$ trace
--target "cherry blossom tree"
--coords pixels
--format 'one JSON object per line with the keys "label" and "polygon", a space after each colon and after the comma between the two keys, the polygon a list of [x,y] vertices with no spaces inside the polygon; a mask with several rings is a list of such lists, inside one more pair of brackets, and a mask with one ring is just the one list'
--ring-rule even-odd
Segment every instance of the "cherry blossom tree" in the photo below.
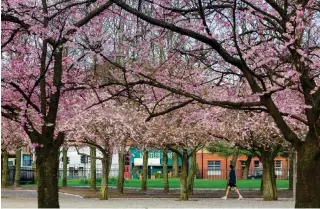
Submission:
{"label": "cherry blossom tree", "polygon": [[[181,45],[174,45],[161,42],[168,49],[167,58],[165,66],[153,64],[153,69],[162,69],[158,71],[148,69],[145,65],[132,63],[126,64],[126,72],[132,72],[136,77],[132,76],[127,79],[137,78],[135,84],[143,84],[163,89],[162,96],[172,93],[180,97],[179,103],[164,110],[150,112],[152,116],[161,115],[191,103],[192,101],[231,109],[256,110],[266,112],[272,117],[284,138],[294,146],[298,153],[298,183],[296,207],[320,207],[318,191],[320,187],[319,142],[320,89],[319,72],[319,4],[317,0],[303,1],[274,1],[270,0],[258,1],[237,0],[228,2],[222,1],[211,2],[201,1],[150,1],[126,2],[119,0],[114,0],[115,5],[127,12],[119,14],[122,18],[130,13],[150,25],[141,32],[147,32],[153,26],[159,33],[135,33],[144,35],[142,41],[137,41],[142,49],[140,55],[134,55],[141,60],[150,60],[151,49],[149,40],[162,40],[169,31],[174,32]],[[189,68],[174,68],[184,61],[180,56],[169,56],[177,52],[191,56],[201,67],[197,71]],[[304,138],[299,137],[297,132],[289,126],[288,120],[308,126],[308,131]],[[194,83],[188,83],[189,79],[180,79],[185,76],[197,77]],[[183,75],[179,77],[174,75]]]}
{"label": "cherry blossom tree", "polygon": [[[2,27],[2,87],[2,116],[19,121],[33,144],[38,144],[36,148],[38,176],[38,207],[46,207],[59,208],[58,193],[58,154],[65,137],[64,131],[56,131],[56,122],[68,116],[72,104],[80,98],[69,90],[76,84],[84,84],[84,78],[86,78],[91,57],[90,50],[86,51],[79,47],[74,47],[78,40],[80,40],[81,28],[97,16],[102,14],[111,4],[111,2],[84,1],[80,2],[60,1],[39,1],[35,0],[25,1],[8,0],[3,2],[1,15]],[[59,110],[63,105],[64,111]]]}
{"label": "cherry blossom tree", "polygon": [[[67,133],[68,142],[75,144],[84,144],[92,146],[98,149],[102,153],[102,157],[95,157],[101,160],[102,164],[102,180],[100,194],[100,200],[108,200],[107,192],[108,184],[109,167],[111,164],[112,156],[113,152],[117,150],[118,147],[123,145],[129,138],[135,138],[138,128],[134,129],[133,123],[138,123],[138,121],[133,117],[137,115],[131,111],[135,109],[129,109],[126,104],[121,105],[113,101],[108,101],[110,102],[94,106],[87,110],[80,109],[83,106],[79,106],[79,114],[75,114],[76,116],[66,121],[65,122],[69,125],[70,129]],[[88,100],[90,103],[92,100]]]}
{"label": "cherry blossom tree", "polygon": [[205,119],[204,117],[199,117],[198,111],[201,111],[201,107],[194,106],[196,107],[192,107],[176,110],[178,111],[162,116],[160,116],[156,119],[151,121],[147,131],[144,138],[150,139],[149,145],[161,149],[166,148],[177,154],[181,158],[182,162],[181,172],[180,177],[180,200],[188,200],[188,181],[187,183],[188,175],[188,159],[208,142],[213,139],[208,132],[208,130],[205,122],[201,121]]}
{"label": "cherry blossom tree", "polygon": [[[251,113],[253,112],[246,113],[242,111],[222,111],[218,121],[216,121],[214,128],[211,133],[215,136],[228,142],[232,146],[237,146],[241,148],[250,150],[253,154],[259,158],[263,165],[263,194],[264,200],[277,200],[277,192],[275,175],[274,162],[275,157],[282,151],[286,151],[290,149],[290,145],[283,137],[280,131],[270,116],[265,113]],[[299,131],[301,137],[306,130],[306,127],[294,127],[294,124],[290,124],[292,128]]]}
{"label": "cherry blossom tree", "polygon": [[[67,114],[71,101],[76,101],[79,94],[72,91],[96,87],[104,87],[112,96],[125,96],[136,100],[149,107],[150,118],[158,116],[196,102],[224,108],[266,112],[272,117],[285,139],[295,147],[299,156],[298,160],[297,207],[320,207],[320,197],[317,191],[320,189],[319,140],[320,91],[319,86],[319,4],[317,0],[301,1],[277,1],[271,0],[253,1],[245,0],[223,1],[179,1],[175,0],[137,1],[123,1],[119,0],[101,1],[19,1],[7,0],[2,5],[2,59],[3,63],[2,78],[3,99],[2,110],[3,116],[20,120],[33,143],[39,144],[36,150],[38,157],[40,173],[40,179],[47,178],[39,183],[39,206],[59,207],[57,189],[55,171],[57,167],[53,161],[64,138],[63,132],[56,131],[57,118],[63,118],[64,114],[57,109],[65,105]],[[104,72],[103,82],[90,82],[95,79],[85,76],[92,67],[94,60],[101,64],[106,61],[113,66]],[[298,123],[308,126],[308,131],[302,139],[288,123]],[[43,192],[50,189],[50,197]],[[45,170],[41,165],[53,168]]]}
{"label": "cherry blossom tree", "polygon": [[[1,117],[1,152],[3,169],[2,172],[2,185],[3,187],[7,187],[8,179],[8,155],[10,151],[16,151],[16,154],[20,155],[20,159],[21,161],[21,148],[29,146],[29,144],[27,140],[27,136],[18,122],[12,121],[7,119],[3,117]],[[15,176],[15,186],[19,186],[20,180],[20,170],[21,164],[17,158],[17,167],[17,168],[15,173],[17,177],[17,179]],[[19,156],[15,156],[18,158]]]}

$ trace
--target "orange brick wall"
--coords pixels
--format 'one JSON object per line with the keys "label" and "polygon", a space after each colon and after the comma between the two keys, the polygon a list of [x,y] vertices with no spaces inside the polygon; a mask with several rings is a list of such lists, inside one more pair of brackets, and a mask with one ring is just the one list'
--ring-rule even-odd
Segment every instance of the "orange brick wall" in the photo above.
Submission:
{"label": "orange brick wall", "polygon": [[[229,170],[230,161],[232,160],[232,156],[229,156],[226,161],[226,158],[217,154],[205,153],[203,153],[203,170],[202,167],[202,155],[201,151],[197,153],[196,158],[196,162],[198,166],[199,176],[201,178],[211,178],[213,177],[212,176],[208,176],[208,161],[220,161],[221,167],[221,175],[216,175],[212,178],[217,179],[225,179],[228,174],[230,169]],[[237,178],[242,178],[242,166],[241,161],[245,161],[247,158],[247,156],[239,156],[237,160],[237,164],[235,169],[236,171]],[[274,159],[277,160],[281,160],[282,162],[282,175],[277,177],[285,178],[287,174],[287,162],[285,158],[281,157],[278,157]],[[254,172],[254,161],[259,161],[258,157],[254,157],[251,161],[249,172],[250,173]],[[263,164],[259,163],[259,170],[262,170],[262,165]],[[203,173],[202,175],[202,171],[204,171]],[[220,173],[215,173],[218,174]]]}

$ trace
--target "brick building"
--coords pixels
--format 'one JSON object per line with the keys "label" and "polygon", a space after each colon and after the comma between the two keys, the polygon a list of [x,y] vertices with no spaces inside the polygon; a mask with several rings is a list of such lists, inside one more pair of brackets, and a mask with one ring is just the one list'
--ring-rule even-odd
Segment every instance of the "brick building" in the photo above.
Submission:
{"label": "brick building", "polygon": [[[229,172],[229,166],[232,160],[232,156],[229,156],[226,160],[226,158],[217,154],[212,154],[204,149],[197,152],[196,158],[196,162],[198,166],[198,177],[206,179],[225,179]],[[288,175],[288,163],[286,158],[280,157],[275,157],[275,171],[278,179],[286,179]],[[235,168],[237,177],[239,179],[243,178],[243,174],[245,166],[245,162],[248,156],[238,156],[237,163]],[[253,174],[263,169],[262,164],[257,157],[253,157],[249,169],[249,174]]]}

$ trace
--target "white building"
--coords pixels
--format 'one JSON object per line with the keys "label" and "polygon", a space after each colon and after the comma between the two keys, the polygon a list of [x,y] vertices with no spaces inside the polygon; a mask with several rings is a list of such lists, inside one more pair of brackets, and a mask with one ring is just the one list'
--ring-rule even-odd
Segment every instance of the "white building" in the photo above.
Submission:
{"label": "white building", "polygon": [[[81,163],[81,155],[79,155],[77,151],[74,147],[70,147],[68,150],[67,156],[69,159],[69,163],[67,164],[68,172],[67,176],[70,178],[89,178],[90,176],[90,158],[83,163]],[[118,153],[114,152],[112,159],[111,169],[109,175],[110,176],[118,176]],[[96,160],[97,177],[101,176],[102,172],[102,165],[101,160],[97,159]],[[83,148],[79,148],[79,153],[85,153],[89,155],[90,155],[90,149],[89,147],[85,147]],[[61,152],[60,157],[59,164],[60,176],[62,176],[63,163],[62,160],[62,154]],[[96,154],[97,157],[102,157],[102,156],[101,152],[97,149]]]}

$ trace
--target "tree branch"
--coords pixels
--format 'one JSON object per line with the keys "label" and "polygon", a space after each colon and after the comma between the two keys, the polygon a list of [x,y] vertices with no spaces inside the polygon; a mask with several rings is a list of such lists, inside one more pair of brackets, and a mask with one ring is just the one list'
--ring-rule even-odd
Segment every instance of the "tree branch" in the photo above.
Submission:
{"label": "tree branch", "polygon": [[90,156],[91,155],[90,154],[84,153],[80,153],[77,146],[75,146],[75,147],[79,156],[80,155],[88,156],[91,158],[102,160],[104,158],[94,156]]}

